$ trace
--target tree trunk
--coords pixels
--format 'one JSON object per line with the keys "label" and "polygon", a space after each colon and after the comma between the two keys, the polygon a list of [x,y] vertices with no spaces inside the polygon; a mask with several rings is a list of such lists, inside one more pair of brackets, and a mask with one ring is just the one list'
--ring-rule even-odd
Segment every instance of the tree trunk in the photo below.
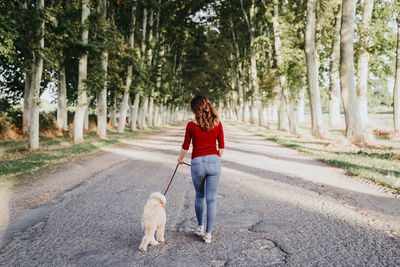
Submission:
{"label": "tree trunk", "polygon": [[340,81],[338,64],[339,60],[340,46],[340,33],[342,13],[342,7],[340,3],[335,18],[335,25],[331,50],[330,59],[329,85],[329,97],[330,101],[329,116],[330,127],[335,128],[339,126],[341,122],[340,115]]}
{"label": "tree trunk", "polygon": [[152,96],[154,92],[155,91],[152,91],[150,96],[149,99],[148,116],[148,127],[152,127],[153,125],[153,110],[154,100]]}
{"label": "tree trunk", "polygon": [[289,126],[289,131],[294,134],[295,134],[298,132],[298,128],[297,124],[296,115],[295,106],[293,102],[290,98],[290,94],[288,89],[285,89],[282,93],[284,101],[285,101],[286,113],[287,111]]}
{"label": "tree trunk", "polygon": [[400,133],[400,12],[398,12],[397,15],[397,43],[396,58],[395,79],[394,87],[393,92],[393,107],[394,131],[395,135],[399,135]]}
{"label": "tree trunk", "polygon": [[288,131],[289,130],[288,123],[288,117],[286,105],[285,100],[283,94],[281,94],[281,98],[279,103],[278,120],[278,130],[284,131]]}
{"label": "tree trunk", "polygon": [[[127,69],[127,73],[126,82],[124,90],[123,99],[121,104],[120,113],[120,117],[118,129],[118,133],[120,133],[124,132],[128,107],[129,100],[130,90],[132,79],[133,65],[129,65]],[[134,34],[136,22],[136,15],[135,17],[136,9],[136,4],[134,3],[132,7],[131,14],[131,25],[129,39],[129,47],[134,50]]]}
{"label": "tree trunk", "polygon": [[113,93],[111,108],[111,116],[110,114],[111,120],[111,126],[115,128],[116,127],[118,126],[117,120],[117,116],[116,112],[117,108],[117,98],[115,90]]}
{"label": "tree trunk", "polygon": [[106,78],[107,78],[108,56],[108,52],[103,52],[101,57],[102,59],[102,66],[105,73],[105,78],[104,82],[103,89],[98,95],[97,102],[98,111],[97,116],[97,135],[100,137],[106,137],[107,115],[107,83]]}
{"label": "tree trunk", "polygon": [[[40,85],[42,77],[43,63],[43,59],[39,53],[35,53],[34,58],[33,72],[32,79],[31,89],[32,95],[32,99],[30,115],[30,128],[29,126],[30,133],[29,138],[30,142],[29,149],[34,151],[39,149],[39,119],[40,97]],[[44,47],[44,36],[43,38],[44,30],[44,21],[42,20],[37,33],[41,37],[39,41],[39,45],[42,50]],[[40,11],[44,9],[44,0],[38,0],[37,4],[38,16]]]}
{"label": "tree trunk", "polygon": [[316,17],[315,11],[316,7],[316,0],[307,0],[307,19],[305,35],[305,47],[307,70],[308,85],[310,105],[311,116],[312,126],[312,135],[316,137],[322,137],[322,113],[320,96],[320,92],[319,88],[318,79],[319,68],[317,58],[317,53],[315,45],[315,41]]}
{"label": "tree trunk", "polygon": [[159,105],[155,105],[154,118],[154,126],[159,126],[159,112],[160,110]]}
{"label": "tree trunk", "polygon": [[299,92],[298,102],[297,109],[297,123],[299,124],[304,123],[305,120],[304,115],[304,111],[305,105],[304,100],[305,102],[305,95],[304,97],[305,92],[305,88],[301,88]]}
{"label": "tree trunk", "polygon": [[[274,9],[273,22],[274,42],[276,59],[278,67],[279,73],[279,86],[278,90],[280,89],[281,93],[281,97],[279,114],[279,118],[278,129],[281,130],[288,130],[287,122],[289,122],[290,130],[297,130],[297,125],[295,120],[293,120],[293,114],[288,112],[288,105],[292,105],[291,102],[289,89],[287,88],[286,81],[287,80],[282,70],[283,60],[281,52],[281,42],[279,28],[279,5],[278,0],[273,0]],[[285,116],[292,116],[290,119]]]}
{"label": "tree trunk", "polygon": [[67,96],[66,79],[66,75],[65,66],[62,62],[59,72],[58,91],[58,100],[57,121],[57,126],[60,132],[61,131],[68,131],[67,112]]}
{"label": "tree trunk", "polygon": [[[88,54],[86,51],[80,56],[79,61],[78,88],[78,95],[77,106],[74,117],[74,122],[73,137],[74,141],[79,141],[83,139],[83,128],[85,113],[88,105],[87,101],[86,88],[85,80],[87,79],[87,64]],[[82,37],[82,42],[85,46],[88,42],[88,35],[89,33],[87,25],[86,27],[86,22],[90,12],[89,6],[89,0],[82,0],[82,14],[81,25],[83,26]]]}
{"label": "tree trunk", "polygon": [[[103,89],[98,93],[97,100],[97,135],[100,137],[106,137],[107,115],[107,78],[108,56],[108,51],[103,51],[101,56],[102,66],[104,73],[104,80]],[[101,0],[99,4],[99,8],[98,10],[101,14],[105,20],[106,19],[107,11],[107,5],[106,0]]]}
{"label": "tree trunk", "polygon": [[23,121],[23,134],[24,136],[28,136],[30,131],[29,129],[30,121],[30,113],[32,102],[32,90],[31,92],[32,79],[29,73],[26,73],[24,93],[24,102]]}
{"label": "tree trunk", "polygon": [[252,97],[250,115],[250,123],[260,124],[260,120],[258,112],[260,104],[259,95],[259,87],[257,73],[256,59],[256,55],[254,51],[254,37],[253,39],[254,29],[253,22],[255,5],[254,0],[251,1],[250,13],[248,18],[246,11],[245,12],[243,5],[243,1],[241,0],[241,5],[242,11],[248,27],[250,46],[250,76],[253,96]]}
{"label": "tree trunk", "polygon": [[361,123],[363,130],[369,124],[368,111],[368,97],[367,99],[368,87],[369,56],[368,47],[369,45],[368,30],[372,14],[374,2],[373,0],[365,0],[364,2],[362,22],[361,21],[360,43],[361,51],[358,61],[357,86],[357,93],[359,104],[360,113],[361,119]]}
{"label": "tree trunk", "polygon": [[86,131],[88,131],[89,127],[89,111],[87,106],[85,113],[84,121],[84,125],[83,129]]}
{"label": "tree trunk", "polygon": [[121,103],[120,114],[120,118],[118,128],[118,133],[123,133],[125,128],[127,112],[128,108],[129,98],[129,91],[131,83],[132,73],[132,65],[131,65],[129,66],[128,66],[126,82],[124,90],[123,98]]}
{"label": "tree trunk", "polygon": [[146,121],[148,114],[149,97],[146,94],[144,97],[142,112],[141,117],[141,128],[142,126],[145,130],[147,128],[147,124]]}
{"label": "tree trunk", "polygon": [[354,64],[353,60],[354,50],[353,43],[354,45],[354,31],[356,0],[347,0],[343,2],[342,13],[341,39],[340,52],[340,79],[343,103],[345,103],[346,135],[349,140],[356,143],[359,143],[363,141],[363,134],[361,124],[354,78]]}
{"label": "tree trunk", "polygon": [[136,129],[136,125],[138,118],[138,113],[140,97],[139,93],[137,93],[136,92],[134,101],[133,106],[133,108],[131,116],[131,123],[130,127],[131,131],[135,131]]}

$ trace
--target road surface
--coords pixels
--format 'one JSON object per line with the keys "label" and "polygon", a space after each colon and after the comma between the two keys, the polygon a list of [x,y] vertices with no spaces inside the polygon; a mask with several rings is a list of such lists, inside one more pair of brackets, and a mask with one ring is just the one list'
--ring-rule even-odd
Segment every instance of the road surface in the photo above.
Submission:
{"label": "road surface", "polygon": [[[335,266],[339,265],[400,266],[400,200],[397,195],[382,187],[360,179],[346,176],[343,170],[331,167],[297,152],[224,124],[226,147],[222,163],[222,177],[217,199],[217,213],[212,244],[207,244],[193,234],[196,224],[194,209],[194,191],[191,181],[189,166],[181,165],[167,195],[167,220],[165,242],[144,252],[138,250],[143,233],[140,222],[145,202],[150,193],[157,191],[164,192],[176,164],[184,134],[184,126],[177,126],[160,134],[124,141],[125,145],[105,148],[108,157],[124,157],[121,161],[101,171],[45,204],[23,213],[6,226],[1,233],[0,266],[222,266]],[[52,175],[62,175],[69,170],[59,170]],[[185,160],[190,162],[190,153]]]}

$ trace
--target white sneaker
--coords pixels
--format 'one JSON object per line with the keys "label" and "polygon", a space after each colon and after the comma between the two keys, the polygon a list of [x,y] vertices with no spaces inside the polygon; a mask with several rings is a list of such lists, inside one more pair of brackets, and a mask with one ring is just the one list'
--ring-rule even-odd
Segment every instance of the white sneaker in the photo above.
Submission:
{"label": "white sneaker", "polygon": [[200,237],[204,236],[204,226],[198,226],[195,232],[195,234],[198,236],[202,236]]}
{"label": "white sneaker", "polygon": [[203,238],[206,244],[207,243],[211,243],[211,233],[205,233],[203,237]]}

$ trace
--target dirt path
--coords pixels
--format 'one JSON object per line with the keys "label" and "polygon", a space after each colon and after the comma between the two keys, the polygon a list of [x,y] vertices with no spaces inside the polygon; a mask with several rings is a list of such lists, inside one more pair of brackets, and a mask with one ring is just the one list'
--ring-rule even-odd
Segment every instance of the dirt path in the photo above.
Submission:
{"label": "dirt path", "polygon": [[[297,152],[229,126],[225,125],[226,149],[222,162],[223,174],[217,200],[218,209],[213,243],[207,246],[192,234],[195,223],[193,207],[194,191],[192,187],[189,167],[181,166],[168,194],[166,243],[150,249],[149,253],[140,253],[137,248],[141,238],[140,219],[145,201],[150,192],[164,190],[173,171],[183,138],[184,127],[176,127],[164,133],[127,141],[125,145],[106,148],[102,153],[53,171],[34,185],[32,191],[45,196],[39,203],[46,202],[46,191],[51,200],[60,192],[53,188],[72,188],[41,207],[33,209],[19,215],[25,208],[18,209],[20,203],[24,203],[24,192],[15,192],[9,195],[11,215],[17,217],[1,231],[2,243],[0,251],[0,265],[87,265],[140,266],[144,265],[207,266],[247,266],[286,265],[296,266],[315,265],[400,265],[400,200],[394,192],[364,180],[346,176],[343,170],[331,167]],[[27,193],[31,197],[36,195]]]}

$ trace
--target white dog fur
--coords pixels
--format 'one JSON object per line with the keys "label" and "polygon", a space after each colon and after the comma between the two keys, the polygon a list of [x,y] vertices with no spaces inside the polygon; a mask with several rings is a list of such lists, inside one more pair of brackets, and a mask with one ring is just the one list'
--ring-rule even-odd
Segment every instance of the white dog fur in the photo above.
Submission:
{"label": "white dog fur", "polygon": [[[158,192],[153,192],[150,196],[147,201],[144,208],[144,212],[141,223],[145,233],[144,237],[142,239],[139,249],[146,252],[148,244],[155,246],[159,244],[159,242],[164,242],[164,233],[166,221],[166,215],[165,208],[166,200],[165,196]],[[157,241],[154,237],[156,229],[157,231]]]}

